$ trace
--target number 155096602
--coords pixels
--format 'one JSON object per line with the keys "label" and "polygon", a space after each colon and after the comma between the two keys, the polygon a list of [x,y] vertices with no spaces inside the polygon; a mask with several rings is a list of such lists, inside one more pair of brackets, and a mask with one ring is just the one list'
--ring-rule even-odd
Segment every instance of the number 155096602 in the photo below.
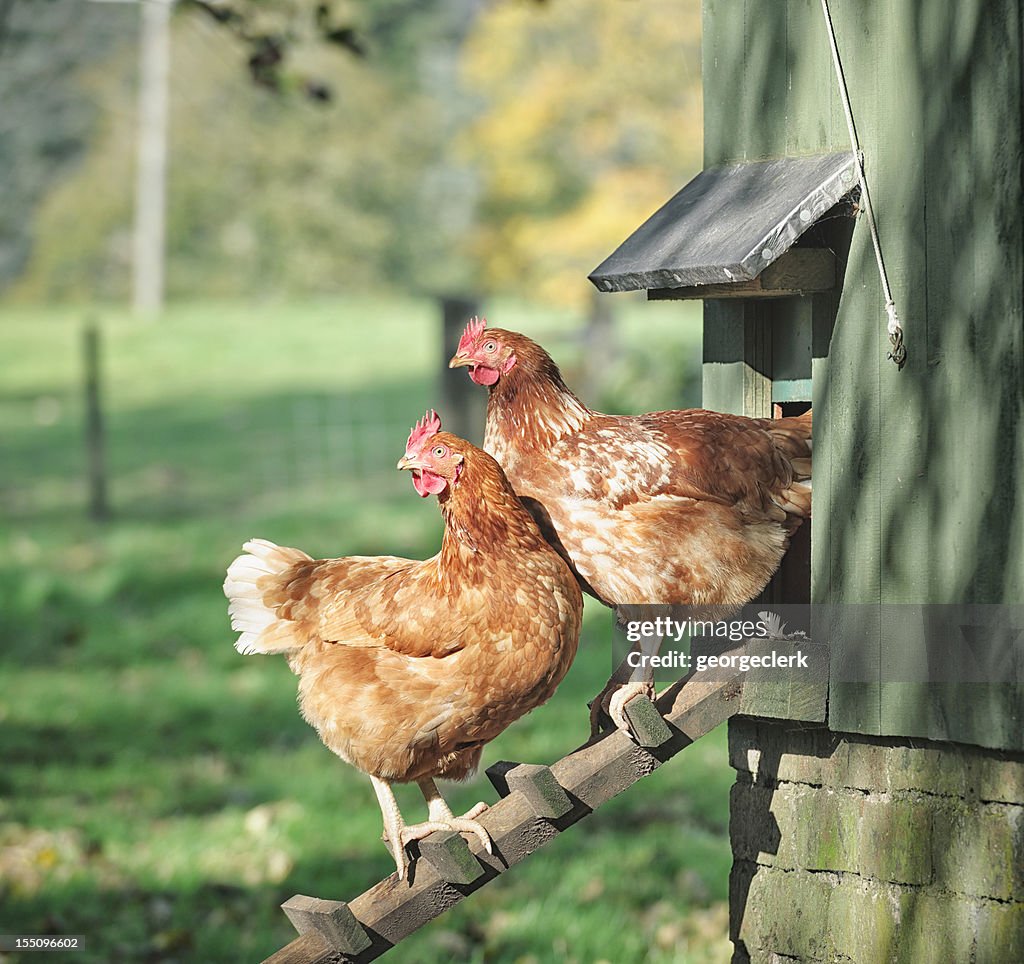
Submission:
{"label": "number 155096602", "polygon": [[0,952],[31,951],[74,951],[83,949],[83,941],[81,936],[73,935],[0,935]]}

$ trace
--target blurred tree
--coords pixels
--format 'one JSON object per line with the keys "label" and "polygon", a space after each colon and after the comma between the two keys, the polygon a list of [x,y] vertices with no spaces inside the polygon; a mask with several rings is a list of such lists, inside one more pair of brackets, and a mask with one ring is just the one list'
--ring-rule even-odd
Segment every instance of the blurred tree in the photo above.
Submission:
{"label": "blurred tree", "polygon": [[[225,50],[225,36],[193,17],[176,17],[173,26],[167,252],[168,296],[269,294],[367,289],[406,269],[394,252],[401,248],[395,238],[417,160],[430,155],[432,105],[424,98],[405,89],[381,64],[367,66],[314,45],[302,51],[303,65],[344,93],[327,111],[315,101],[280,97],[250,83]],[[80,73],[79,81],[104,106],[93,149],[77,171],[51,191],[36,218],[37,251],[14,293],[25,298],[124,298],[128,287],[134,156],[134,49],[128,44],[101,67]]]}
{"label": "blurred tree", "polygon": [[[308,0],[181,0],[173,21],[167,295],[284,295],[388,286],[441,293],[509,290],[566,302],[586,298],[586,273],[699,166],[701,121],[698,0],[568,0],[482,4],[480,0],[382,0],[360,5]],[[103,54],[77,52],[78,36],[50,69],[77,98],[66,128],[75,128],[74,164],[65,163],[57,183],[27,165],[26,180],[41,179],[11,218],[12,237],[31,227],[37,246],[13,293],[28,299],[123,299],[128,291],[135,133],[135,8],[69,1],[67,7],[101,13],[121,28],[121,42],[97,45]],[[0,122],[21,116],[39,144],[59,139],[63,121],[40,110],[46,94],[32,83],[30,64],[5,81],[16,106]],[[268,46],[265,67],[251,63],[256,37],[283,38],[279,59]],[[5,251],[0,224],[0,277]],[[64,0],[41,7],[67,10]]]}
{"label": "blurred tree", "polygon": [[232,34],[238,42],[236,48],[245,62],[252,81],[259,86],[277,92],[296,85],[311,99],[328,102],[334,94],[327,79],[289,65],[294,48],[302,48],[314,39],[336,46],[357,57],[366,56],[366,42],[360,27],[348,20],[341,20],[335,8],[340,6],[327,0],[178,0],[179,9],[196,11]]}
{"label": "blurred tree", "polygon": [[57,180],[76,169],[96,131],[97,113],[87,91],[76,84],[80,69],[104,58],[133,31],[137,13],[127,6],[34,0],[1,0],[0,5],[0,147],[0,169],[4,171],[0,193],[0,291],[23,269],[32,249],[28,229],[37,205]]}
{"label": "blurred tree", "polygon": [[[331,102],[280,96],[248,81],[232,54],[245,48],[202,18],[177,16],[173,24],[168,251],[169,296],[268,294],[366,289],[378,284],[444,286],[437,275],[449,272],[444,253],[453,246],[438,210],[447,189],[444,178],[436,176],[450,132],[446,102],[431,94],[424,63],[403,58],[417,34],[430,36],[433,51],[458,43],[465,3],[449,0],[415,20],[382,23],[379,55],[366,61],[338,55],[314,38],[290,48],[308,76],[317,77],[333,92]],[[105,106],[94,147],[78,171],[49,194],[36,219],[37,252],[15,293],[23,298],[122,298],[127,291],[133,158],[135,53],[128,43],[101,68],[82,70],[78,83]],[[380,7],[397,10],[404,5],[395,0]]]}
{"label": "blurred tree", "polygon": [[702,142],[699,0],[647,0],[643,4],[612,0],[558,0],[539,9],[535,4],[506,3],[490,5],[478,19],[466,45],[463,66],[466,83],[482,98],[477,118],[460,142],[466,157],[479,169],[482,185],[478,227],[471,239],[471,251],[481,264],[484,279],[494,287],[527,291],[549,299],[582,303],[589,293],[584,277],[645,218],[700,169]]}
{"label": "blurred tree", "polygon": [[[381,0],[356,6],[347,0],[176,0],[182,10],[194,10],[238,38],[252,80],[258,85],[274,91],[300,90],[316,100],[329,100],[333,93],[329,81],[310,72],[308,65],[301,64],[301,51],[316,41],[359,58],[383,56],[393,64],[415,64],[426,47],[442,45],[454,35],[461,35],[481,0],[467,0],[458,4],[448,2],[425,4],[420,0]],[[454,9],[459,9],[459,17],[449,16]]]}

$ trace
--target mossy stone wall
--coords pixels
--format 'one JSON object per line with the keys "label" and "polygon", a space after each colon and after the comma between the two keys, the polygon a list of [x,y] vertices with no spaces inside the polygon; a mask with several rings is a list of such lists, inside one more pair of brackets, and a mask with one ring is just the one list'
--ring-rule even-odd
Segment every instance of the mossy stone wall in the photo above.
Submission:
{"label": "mossy stone wall", "polygon": [[826,729],[738,717],[730,721],[730,758],[738,776],[732,791],[730,828],[734,862],[731,878],[731,930],[736,962],[828,961],[857,962],[976,962],[982,964],[1024,961],[1024,756],[963,745],[835,733]]}

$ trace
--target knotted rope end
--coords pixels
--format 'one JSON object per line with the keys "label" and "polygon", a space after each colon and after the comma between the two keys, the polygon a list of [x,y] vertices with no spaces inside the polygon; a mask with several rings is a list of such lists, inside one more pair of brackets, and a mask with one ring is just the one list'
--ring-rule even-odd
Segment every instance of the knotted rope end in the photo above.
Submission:
{"label": "knotted rope end", "polygon": [[896,365],[898,370],[902,369],[906,361],[907,352],[903,342],[903,330],[894,304],[891,300],[886,303],[886,310],[888,317],[887,331],[892,348],[887,354],[887,358],[893,361]]}

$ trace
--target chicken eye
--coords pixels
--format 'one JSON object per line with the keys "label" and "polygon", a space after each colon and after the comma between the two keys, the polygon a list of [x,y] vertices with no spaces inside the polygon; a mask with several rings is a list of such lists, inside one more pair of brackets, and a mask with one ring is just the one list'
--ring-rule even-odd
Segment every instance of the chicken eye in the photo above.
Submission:
{"label": "chicken eye", "polygon": [[488,341],[484,346],[484,351],[487,353],[493,353],[497,350],[497,346],[496,342],[492,341]]}
{"label": "chicken eye", "polygon": [[446,454],[446,450],[444,446],[437,446],[433,451],[434,456],[440,458]]}

